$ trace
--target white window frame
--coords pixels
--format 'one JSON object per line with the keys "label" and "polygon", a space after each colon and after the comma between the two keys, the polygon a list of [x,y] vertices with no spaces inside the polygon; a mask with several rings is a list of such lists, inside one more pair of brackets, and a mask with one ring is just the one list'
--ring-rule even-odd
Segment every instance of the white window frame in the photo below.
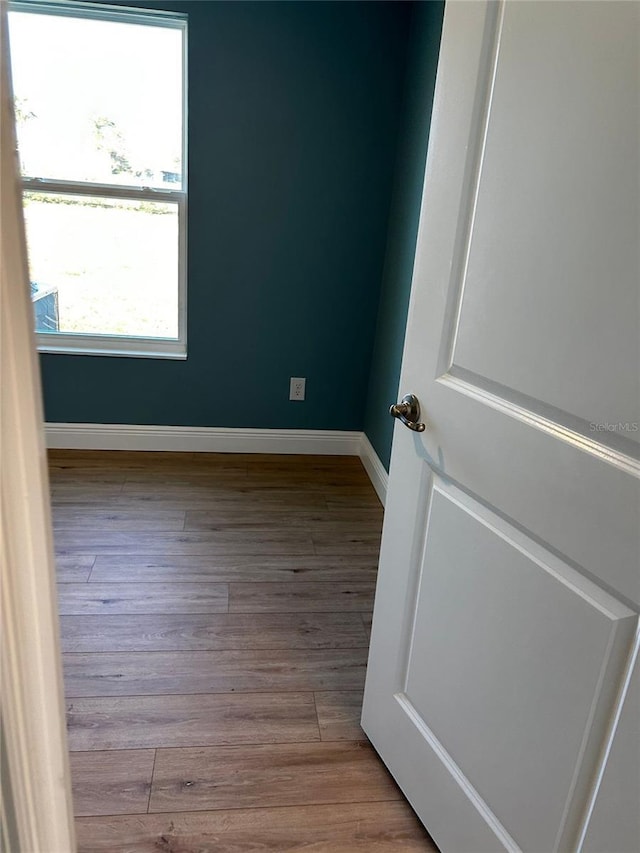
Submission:
{"label": "white window frame", "polygon": [[182,86],[183,90],[182,129],[181,189],[140,187],[126,185],[56,180],[41,176],[22,176],[23,191],[31,193],[53,193],[77,196],[94,196],[113,199],[165,202],[177,205],[178,215],[178,338],[170,338],[73,333],[41,332],[35,333],[39,352],[87,355],[180,359],[187,359],[187,16],[179,13],[58,0],[54,2],[33,2],[29,0],[16,0],[9,4],[9,11],[61,16],[164,27],[181,30],[182,39]]}

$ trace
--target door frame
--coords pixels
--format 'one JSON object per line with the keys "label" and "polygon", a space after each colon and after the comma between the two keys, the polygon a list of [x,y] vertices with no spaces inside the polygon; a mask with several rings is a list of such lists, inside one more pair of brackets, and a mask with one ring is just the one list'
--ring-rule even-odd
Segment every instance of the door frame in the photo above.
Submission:
{"label": "door frame", "polygon": [[76,850],[66,732],[55,576],[40,379],[29,297],[26,249],[17,158],[8,49],[7,0],[0,0],[0,96],[1,100],[0,181],[0,282],[2,311],[0,349],[1,378],[0,387],[1,420],[0,473],[1,516],[0,559],[2,655],[1,659],[3,766],[1,810],[2,840],[13,853],[43,850],[71,853]]}

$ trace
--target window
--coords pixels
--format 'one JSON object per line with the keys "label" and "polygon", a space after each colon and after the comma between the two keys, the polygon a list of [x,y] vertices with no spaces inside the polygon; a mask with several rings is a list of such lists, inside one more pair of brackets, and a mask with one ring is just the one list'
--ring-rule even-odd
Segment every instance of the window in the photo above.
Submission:
{"label": "window", "polygon": [[39,347],[43,351],[186,358],[186,146],[185,93],[186,19],[179,15],[86,4],[19,2],[10,5],[9,22],[18,143],[23,180],[24,207],[33,307]]}

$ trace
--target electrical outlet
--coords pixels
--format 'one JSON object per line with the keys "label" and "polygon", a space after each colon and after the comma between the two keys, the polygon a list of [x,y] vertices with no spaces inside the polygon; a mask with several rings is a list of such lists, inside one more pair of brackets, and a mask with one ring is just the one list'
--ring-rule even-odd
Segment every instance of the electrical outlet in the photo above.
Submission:
{"label": "electrical outlet", "polygon": [[290,392],[289,399],[295,401],[304,401],[305,397],[305,393],[306,379],[298,377],[290,377]]}

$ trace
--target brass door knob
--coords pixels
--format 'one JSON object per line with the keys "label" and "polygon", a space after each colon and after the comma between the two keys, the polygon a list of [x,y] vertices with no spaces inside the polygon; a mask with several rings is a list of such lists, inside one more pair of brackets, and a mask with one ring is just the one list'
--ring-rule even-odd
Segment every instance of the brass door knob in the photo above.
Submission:
{"label": "brass door knob", "polygon": [[425,424],[420,421],[420,405],[417,397],[411,393],[403,397],[400,403],[392,405],[389,410],[391,416],[400,420],[406,426],[410,429],[417,432],[421,432],[425,430]]}

